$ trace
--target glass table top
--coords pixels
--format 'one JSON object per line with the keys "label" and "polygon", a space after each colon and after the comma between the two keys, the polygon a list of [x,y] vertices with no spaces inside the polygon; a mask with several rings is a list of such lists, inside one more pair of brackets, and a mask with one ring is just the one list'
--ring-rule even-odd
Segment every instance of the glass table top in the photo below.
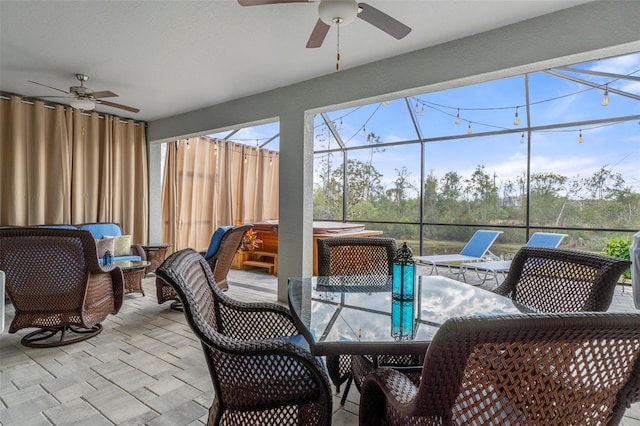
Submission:
{"label": "glass table top", "polygon": [[299,329],[309,341],[312,353],[319,355],[352,354],[422,354],[440,326],[449,318],[474,315],[499,315],[532,312],[529,308],[515,303],[510,299],[481,288],[440,276],[420,276],[416,278],[415,296],[413,300],[398,301],[391,297],[391,277],[379,276],[334,277],[290,278],[288,291],[290,308]]}

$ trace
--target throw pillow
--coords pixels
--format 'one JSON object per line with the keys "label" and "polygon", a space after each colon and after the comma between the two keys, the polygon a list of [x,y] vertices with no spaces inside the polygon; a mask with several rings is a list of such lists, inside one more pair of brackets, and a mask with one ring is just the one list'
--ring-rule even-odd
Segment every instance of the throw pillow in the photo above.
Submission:
{"label": "throw pillow", "polygon": [[131,255],[131,247],[132,235],[110,236],[106,235],[102,237],[105,239],[113,239],[115,242],[115,247],[114,256],[126,256]]}
{"label": "throw pillow", "polygon": [[108,250],[114,255],[115,249],[115,239],[111,238],[112,239],[96,239],[95,241],[96,245],[97,257],[102,258]]}

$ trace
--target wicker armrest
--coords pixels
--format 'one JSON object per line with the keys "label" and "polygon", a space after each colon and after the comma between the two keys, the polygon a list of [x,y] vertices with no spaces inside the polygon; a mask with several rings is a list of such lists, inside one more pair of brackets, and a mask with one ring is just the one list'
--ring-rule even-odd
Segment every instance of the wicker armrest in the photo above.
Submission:
{"label": "wicker armrest", "polygon": [[142,246],[143,245],[136,244],[131,245],[131,250],[133,254],[139,256],[141,259],[141,261],[146,261],[147,259],[146,253]]}
{"label": "wicker armrest", "polygon": [[388,404],[394,406],[395,410],[402,412],[411,404],[417,395],[418,389],[410,379],[399,371],[389,368],[379,368],[365,378],[362,384],[359,415],[360,419],[360,424],[372,425],[379,424],[384,417],[385,407]]}

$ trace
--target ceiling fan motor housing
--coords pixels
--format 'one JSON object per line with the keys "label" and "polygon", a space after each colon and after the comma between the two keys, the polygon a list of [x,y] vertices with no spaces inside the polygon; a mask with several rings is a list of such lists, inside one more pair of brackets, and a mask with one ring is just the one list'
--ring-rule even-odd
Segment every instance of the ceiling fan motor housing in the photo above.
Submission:
{"label": "ceiling fan motor housing", "polygon": [[350,23],[357,17],[358,11],[358,4],[356,0],[322,0],[318,6],[318,11],[320,19],[325,23],[329,25],[338,25],[336,24],[344,25]]}
{"label": "ceiling fan motor housing", "polygon": [[93,92],[92,90],[83,86],[71,86],[69,92],[79,97],[86,97],[90,96]]}

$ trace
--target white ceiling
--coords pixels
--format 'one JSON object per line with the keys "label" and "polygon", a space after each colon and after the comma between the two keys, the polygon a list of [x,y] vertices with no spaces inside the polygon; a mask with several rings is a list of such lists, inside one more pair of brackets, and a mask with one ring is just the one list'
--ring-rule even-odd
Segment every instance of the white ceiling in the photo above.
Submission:
{"label": "white ceiling", "polygon": [[[321,49],[306,49],[305,45],[317,18],[317,3],[295,3],[247,7],[240,7],[235,0],[183,1],[0,1],[0,90],[29,97],[57,95],[61,93],[27,82],[31,80],[65,90],[78,83],[73,74],[82,72],[90,77],[87,86],[95,90],[111,90],[120,96],[109,100],[141,109],[138,114],[103,106],[96,107],[99,111],[146,121],[156,120],[335,72],[336,32],[332,27]],[[367,0],[371,4],[414,29],[407,37],[399,41],[359,19],[341,29],[340,45],[342,70],[482,32],[591,1],[579,0],[490,0],[397,1]],[[68,99],[51,99],[66,104]]]}

